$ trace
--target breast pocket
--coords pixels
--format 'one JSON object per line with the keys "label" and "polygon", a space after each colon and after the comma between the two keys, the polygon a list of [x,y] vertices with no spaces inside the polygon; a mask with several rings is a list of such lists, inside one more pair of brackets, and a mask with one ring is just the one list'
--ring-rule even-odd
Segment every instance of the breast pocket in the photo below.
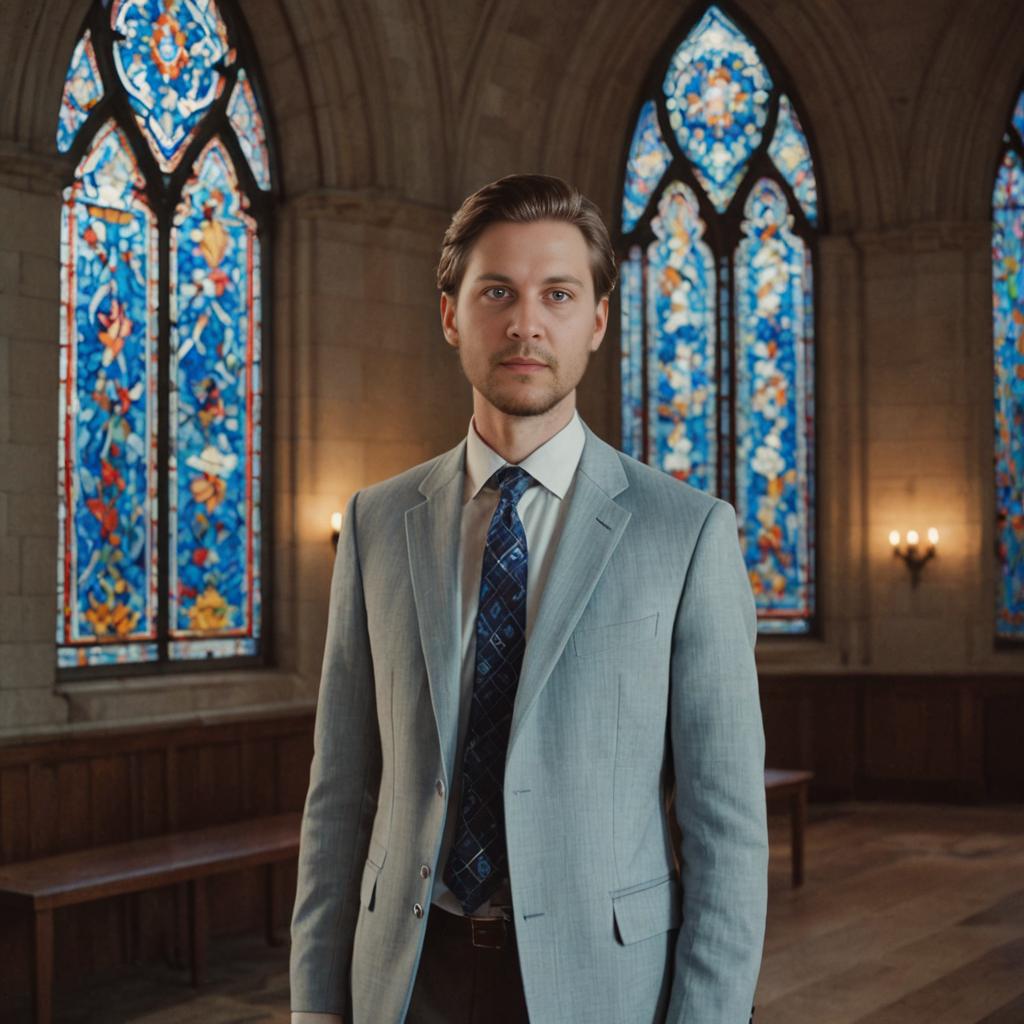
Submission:
{"label": "breast pocket", "polygon": [[360,902],[369,912],[374,909],[376,887],[380,872],[383,866],[386,854],[385,848],[380,844],[371,840],[369,847],[367,859],[365,863],[360,886]]}
{"label": "breast pocket", "polygon": [[584,658],[597,655],[626,646],[653,640],[657,635],[659,612],[639,619],[577,630],[573,635],[573,648],[577,657]]}
{"label": "breast pocket", "polygon": [[682,920],[681,905],[681,885],[675,874],[611,893],[616,939],[620,944],[628,945],[679,926]]}

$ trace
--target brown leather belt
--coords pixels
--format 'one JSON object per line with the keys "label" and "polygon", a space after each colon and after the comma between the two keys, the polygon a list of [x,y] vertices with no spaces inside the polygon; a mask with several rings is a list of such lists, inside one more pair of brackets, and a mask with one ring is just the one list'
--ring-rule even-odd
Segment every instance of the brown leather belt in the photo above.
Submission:
{"label": "brown leather belt", "polygon": [[507,918],[460,916],[435,905],[432,909],[432,920],[443,925],[445,930],[455,932],[472,946],[478,948],[498,950],[515,945],[514,927],[510,911]]}

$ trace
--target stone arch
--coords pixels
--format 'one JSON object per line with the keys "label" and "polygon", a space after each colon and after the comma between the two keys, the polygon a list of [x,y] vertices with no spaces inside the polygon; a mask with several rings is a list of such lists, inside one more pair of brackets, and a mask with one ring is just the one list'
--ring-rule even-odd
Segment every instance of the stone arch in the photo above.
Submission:
{"label": "stone arch", "polygon": [[[323,171],[317,184],[328,189],[376,189],[426,203],[437,202],[444,191],[450,151],[443,128],[447,92],[441,26],[429,4],[399,0],[389,3],[338,3],[333,0],[312,0],[307,4],[289,6],[295,33],[297,58],[307,70],[311,86],[312,113],[323,152]],[[285,8],[284,0],[275,0],[275,7]]]}
{"label": "stone arch", "polygon": [[2,66],[5,70],[4,102],[0,119],[0,135],[35,152],[48,153],[55,151],[54,134],[66,70],[83,21],[89,6],[88,0],[68,0],[45,6],[24,0],[13,0],[5,17],[10,24],[22,26],[22,31],[7,35],[9,51]]}
{"label": "stone arch", "polygon": [[996,4],[977,2],[958,5],[924,77],[915,107],[907,174],[914,186],[907,197],[910,219],[985,222],[989,219],[995,165],[1008,115],[1024,72],[1024,7],[1010,0]]}

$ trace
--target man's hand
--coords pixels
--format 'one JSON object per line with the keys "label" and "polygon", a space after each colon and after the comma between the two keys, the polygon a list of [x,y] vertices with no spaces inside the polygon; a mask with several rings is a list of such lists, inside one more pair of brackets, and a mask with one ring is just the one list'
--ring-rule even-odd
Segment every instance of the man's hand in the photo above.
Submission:
{"label": "man's hand", "polygon": [[291,1024],[343,1024],[342,1018],[339,1015],[331,1014],[304,1012],[291,1012]]}

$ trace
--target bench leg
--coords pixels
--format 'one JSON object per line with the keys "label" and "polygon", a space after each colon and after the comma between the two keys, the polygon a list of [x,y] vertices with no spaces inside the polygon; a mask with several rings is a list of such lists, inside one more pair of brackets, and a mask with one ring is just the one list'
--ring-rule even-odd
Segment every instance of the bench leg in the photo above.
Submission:
{"label": "bench leg", "polygon": [[806,785],[802,785],[791,795],[791,850],[792,872],[792,886],[797,887],[803,884],[804,877],[804,833],[806,817],[807,791]]}
{"label": "bench leg", "polygon": [[193,987],[199,987],[205,979],[207,932],[207,910],[205,886],[205,879],[201,878],[188,881],[189,928],[191,975]]}
{"label": "bench leg", "polygon": [[33,926],[33,977],[34,1019],[37,1024],[50,1024],[52,1016],[53,941],[53,911],[48,909],[35,911]]}
{"label": "bench leg", "polygon": [[276,889],[274,863],[267,863],[265,870],[265,919],[266,941],[269,946],[279,946],[283,942],[275,935],[274,921],[276,901]]}

